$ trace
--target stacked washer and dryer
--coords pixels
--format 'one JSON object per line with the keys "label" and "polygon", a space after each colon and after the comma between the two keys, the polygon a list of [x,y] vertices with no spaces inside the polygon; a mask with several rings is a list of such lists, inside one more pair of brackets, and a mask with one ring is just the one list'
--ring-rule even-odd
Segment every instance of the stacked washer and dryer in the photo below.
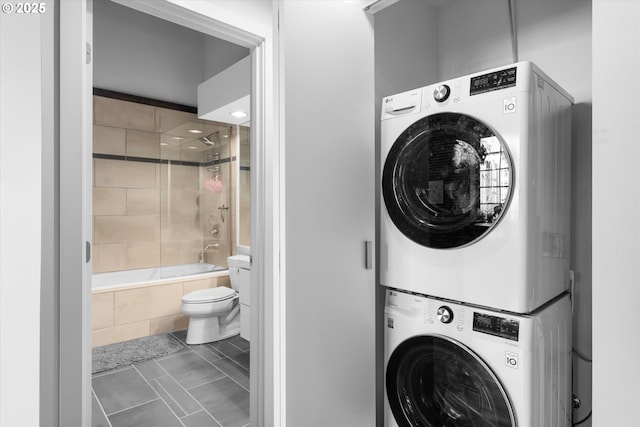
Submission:
{"label": "stacked washer and dryer", "polygon": [[571,320],[569,255],[570,251],[570,138],[572,97],[531,62],[521,62],[383,98],[381,123],[382,195],[380,242],[380,283],[386,287],[385,326],[385,427],[478,426],[543,427],[570,426],[572,413],[571,384]]}

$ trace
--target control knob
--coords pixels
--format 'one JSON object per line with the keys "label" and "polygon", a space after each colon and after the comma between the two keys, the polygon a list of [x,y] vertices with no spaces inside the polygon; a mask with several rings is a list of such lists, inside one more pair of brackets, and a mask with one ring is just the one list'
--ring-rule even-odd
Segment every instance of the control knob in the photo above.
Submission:
{"label": "control knob", "polygon": [[443,323],[447,324],[452,322],[454,316],[452,311],[449,307],[445,306],[441,306],[437,311],[437,318]]}
{"label": "control knob", "polygon": [[440,85],[434,90],[433,94],[435,101],[439,102],[443,102],[448,99],[449,96],[451,92],[450,87],[447,85]]}

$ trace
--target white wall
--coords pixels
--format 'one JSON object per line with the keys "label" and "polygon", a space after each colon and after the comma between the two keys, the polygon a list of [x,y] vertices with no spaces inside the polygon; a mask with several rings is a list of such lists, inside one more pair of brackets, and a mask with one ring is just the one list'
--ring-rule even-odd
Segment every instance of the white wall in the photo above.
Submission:
{"label": "white wall", "polygon": [[[591,346],[591,149],[591,2],[583,0],[517,0],[515,6],[519,60],[531,60],[574,96],[576,104],[573,109],[572,198],[574,209],[572,215],[572,266],[576,275],[574,323],[574,347],[590,358]],[[376,84],[378,88],[392,87],[389,80],[397,79],[397,92],[513,62],[507,0],[477,0],[456,2],[421,12],[415,10],[418,2],[398,2],[376,15]],[[591,365],[575,356],[575,375],[574,392],[583,399],[583,408],[575,413],[577,421],[587,415],[591,406]],[[425,61],[424,82],[413,82],[412,88],[403,85],[410,79],[401,74],[393,76],[393,68],[405,63],[418,65],[421,60]],[[395,23],[392,18],[401,14],[405,9],[417,15]],[[414,30],[415,21],[424,20],[423,26]],[[420,59],[420,46],[430,46]],[[430,42],[435,36],[437,40],[436,54]],[[433,66],[437,67],[437,79],[433,78]],[[385,37],[384,44],[377,42]]]}
{"label": "white wall", "polygon": [[440,80],[445,80],[478,71],[510,63],[512,62],[508,1],[504,0],[476,0],[455,2],[450,5],[440,7],[437,23],[437,30],[440,35],[438,41],[438,60],[440,72]]}
{"label": "white wall", "polygon": [[372,24],[362,9],[363,2],[308,0],[310,1],[284,1],[280,12],[284,82],[286,181],[286,239],[285,258],[286,280],[286,331],[287,425],[310,427],[375,426],[375,281],[373,270],[364,270],[364,241],[374,239],[374,194],[375,190],[374,161],[374,44]]}
{"label": "white wall", "polygon": [[640,299],[640,268],[638,244],[640,240],[640,231],[635,224],[640,202],[635,186],[640,182],[636,162],[640,155],[637,133],[638,119],[637,99],[640,94],[640,82],[637,75],[640,68],[640,52],[636,46],[640,36],[640,1],[593,0],[593,95],[594,103],[593,126],[594,143],[593,149],[593,342],[595,363],[593,373],[593,426],[638,426],[638,400],[637,385],[640,381],[640,364],[638,360],[640,345],[637,330]]}
{"label": "white wall", "polygon": [[[42,113],[47,114],[43,100],[42,35],[43,22],[37,14],[4,13],[0,14],[0,137],[0,393],[0,426],[27,427],[39,425],[40,367],[40,298],[42,198]],[[27,300],[28,304],[16,303]],[[44,13],[54,13],[50,9]]]}
{"label": "white wall", "polygon": [[162,20],[107,0],[95,0],[94,5],[94,86],[100,88],[193,106],[197,106],[197,86],[208,78],[249,54],[248,49],[230,43],[223,40],[211,38],[191,29]]}
{"label": "white wall", "polygon": [[[440,81],[438,54],[438,45],[439,35],[437,21],[437,8],[431,6],[425,1],[400,1],[395,4],[377,13],[374,18],[375,22],[375,66],[377,118],[379,116],[380,100],[384,97]],[[375,121],[379,127],[379,120]]]}

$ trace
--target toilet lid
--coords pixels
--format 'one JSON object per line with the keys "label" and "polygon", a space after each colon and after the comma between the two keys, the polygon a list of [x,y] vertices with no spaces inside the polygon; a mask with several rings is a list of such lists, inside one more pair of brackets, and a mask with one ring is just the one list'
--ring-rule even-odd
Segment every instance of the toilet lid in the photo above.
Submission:
{"label": "toilet lid", "polygon": [[191,292],[183,296],[182,301],[188,303],[205,303],[219,301],[228,299],[233,298],[236,294],[235,290],[224,286],[220,286],[220,287],[204,289]]}

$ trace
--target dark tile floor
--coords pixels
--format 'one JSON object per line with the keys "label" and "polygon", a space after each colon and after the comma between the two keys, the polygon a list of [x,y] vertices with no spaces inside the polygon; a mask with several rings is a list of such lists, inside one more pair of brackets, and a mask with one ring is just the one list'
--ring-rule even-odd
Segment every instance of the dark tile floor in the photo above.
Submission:
{"label": "dark tile floor", "polygon": [[[92,381],[92,402],[93,406],[92,427],[249,427],[249,342],[238,336],[210,344],[187,346],[177,353],[94,375]],[[184,343],[187,331],[179,331],[172,334]]]}

